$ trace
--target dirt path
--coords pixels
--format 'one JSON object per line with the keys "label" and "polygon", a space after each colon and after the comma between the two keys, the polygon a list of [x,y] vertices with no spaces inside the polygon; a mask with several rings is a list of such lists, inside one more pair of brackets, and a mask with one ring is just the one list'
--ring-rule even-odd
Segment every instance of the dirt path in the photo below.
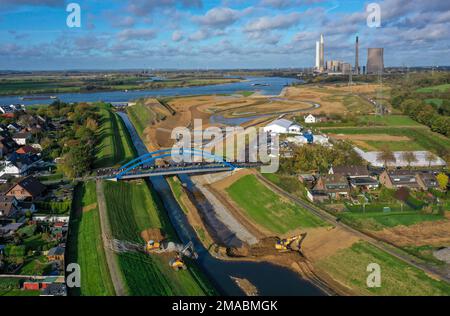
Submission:
{"label": "dirt path", "polygon": [[121,273],[116,260],[115,255],[108,246],[108,240],[111,235],[111,232],[107,216],[106,206],[104,193],[103,188],[101,181],[96,181],[96,189],[100,219],[101,228],[102,234],[102,238],[107,262],[110,274],[117,297],[118,296],[125,296],[126,293],[123,281],[121,277]]}

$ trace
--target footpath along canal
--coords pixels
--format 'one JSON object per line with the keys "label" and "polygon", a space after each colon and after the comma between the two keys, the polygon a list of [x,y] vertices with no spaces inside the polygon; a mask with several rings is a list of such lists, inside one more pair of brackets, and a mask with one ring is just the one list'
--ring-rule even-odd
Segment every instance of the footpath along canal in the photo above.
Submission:
{"label": "footpath along canal", "polygon": [[[245,294],[237,285],[232,278],[246,279],[256,287],[260,295],[273,296],[279,295],[283,296],[296,295],[304,296],[313,295],[326,295],[326,293],[312,283],[302,278],[297,274],[289,269],[266,262],[229,261],[217,259],[210,254],[200,241],[181,208],[178,204],[173,195],[169,185],[164,177],[150,177],[149,180],[162,201],[168,213],[169,218],[177,233],[181,241],[185,243],[192,241],[199,256],[196,262],[222,295],[243,295]],[[127,128],[138,154],[141,155],[148,153],[147,149],[128,117],[125,113],[119,113]]]}

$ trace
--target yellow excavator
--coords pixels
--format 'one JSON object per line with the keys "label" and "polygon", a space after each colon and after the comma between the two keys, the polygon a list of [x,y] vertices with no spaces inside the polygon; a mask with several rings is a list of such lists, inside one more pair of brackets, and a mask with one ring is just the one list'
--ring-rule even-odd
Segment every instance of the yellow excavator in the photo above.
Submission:
{"label": "yellow excavator", "polygon": [[300,246],[302,242],[306,236],[306,232],[305,234],[297,235],[289,238],[283,239],[278,239],[275,245],[275,249],[279,250],[280,252],[291,251],[300,251]]}
{"label": "yellow excavator", "polygon": [[161,243],[157,241],[151,240],[150,239],[147,243],[146,247],[146,251],[149,253],[156,250],[159,250],[161,246]]}

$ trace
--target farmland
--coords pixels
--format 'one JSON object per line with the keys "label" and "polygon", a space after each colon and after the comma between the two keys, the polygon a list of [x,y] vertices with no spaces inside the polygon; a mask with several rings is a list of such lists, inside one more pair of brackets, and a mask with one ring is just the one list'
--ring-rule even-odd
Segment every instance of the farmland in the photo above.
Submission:
{"label": "farmland", "polygon": [[76,262],[80,265],[81,271],[81,288],[74,291],[73,295],[94,296],[106,296],[115,294],[108,268],[103,247],[101,228],[94,181],[88,183],[77,185],[73,201],[73,207],[71,216],[70,229],[68,238],[69,242],[68,247],[68,262]]}
{"label": "farmland", "polygon": [[[175,234],[154,192],[148,186],[146,182],[132,183],[118,183],[106,182],[104,185],[107,209],[113,237],[120,240],[124,240],[144,245],[144,241],[140,234],[149,229],[161,229],[169,240],[176,240]],[[169,265],[170,256],[151,256],[141,253],[124,253],[117,256],[118,260],[126,285],[128,295],[202,295],[215,293],[194,265],[189,265],[189,269],[185,271],[175,272]]]}
{"label": "farmland", "polygon": [[[321,270],[330,275],[338,282],[356,294],[361,295],[382,295],[405,296],[450,295],[450,285],[442,281],[435,280],[423,272],[365,242],[359,242],[354,244],[349,248],[340,250],[335,254],[329,257],[324,258],[317,263],[317,267]],[[367,274],[366,270],[369,263],[379,263],[381,270],[381,287],[368,288],[366,284]]]}
{"label": "farmland", "polygon": [[[433,152],[444,157],[448,154],[450,146],[450,139],[438,134],[432,132],[426,128],[396,128],[382,129],[374,127],[369,127],[365,128],[361,127],[347,127],[343,128],[323,128],[323,131],[328,134],[345,135],[350,135],[350,137],[356,135],[384,134],[392,136],[400,136],[407,137],[415,145],[407,145],[410,146],[417,146],[417,148],[422,148]],[[405,144],[400,146],[406,146]]]}
{"label": "farmland", "polygon": [[99,143],[96,149],[96,160],[93,166],[97,168],[119,165],[131,159],[134,155],[134,151],[130,139],[123,122],[118,115],[114,113],[111,109],[106,106],[100,106],[100,113],[101,116],[98,130]]}
{"label": "farmland", "polygon": [[434,86],[426,87],[418,89],[417,92],[422,93],[429,93],[438,92],[442,93],[450,91],[450,84],[441,84],[443,85],[438,85]]}
{"label": "farmland", "polygon": [[259,224],[273,232],[283,234],[298,228],[310,228],[324,226],[324,223],[318,218],[301,208],[288,201],[284,201],[280,196],[273,192],[256,179],[255,175],[246,175],[226,189],[231,198],[245,211],[246,215]]}

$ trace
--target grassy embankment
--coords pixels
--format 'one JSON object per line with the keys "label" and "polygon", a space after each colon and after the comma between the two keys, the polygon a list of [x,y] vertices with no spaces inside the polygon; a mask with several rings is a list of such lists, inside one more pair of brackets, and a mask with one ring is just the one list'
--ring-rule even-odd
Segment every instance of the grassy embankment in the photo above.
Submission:
{"label": "grassy embankment", "polygon": [[127,113],[135,128],[139,135],[142,137],[145,129],[152,124],[155,119],[157,119],[157,114],[148,106],[144,102],[140,100],[134,105],[127,108]]}
{"label": "grassy embankment", "polygon": [[94,182],[89,182],[78,185],[75,190],[68,240],[67,263],[76,262],[80,265],[81,271],[81,288],[72,291],[71,295],[96,296],[108,296],[116,294],[109,273],[109,269],[107,264],[103,245],[98,206],[97,205],[96,188]]}
{"label": "grassy embankment", "polygon": [[205,78],[187,77],[180,79],[174,79],[158,81],[148,81],[148,77],[132,75],[123,75],[117,74],[115,75],[106,77],[100,76],[80,77],[52,76],[17,78],[8,78],[0,80],[0,95],[22,95],[70,93],[88,92],[109,91],[152,89],[187,87],[213,85],[237,82],[241,80],[237,79],[223,78]]}
{"label": "grassy embankment", "polygon": [[131,139],[121,118],[107,106],[105,105],[99,107],[100,116],[98,131],[99,143],[96,149],[96,160],[94,164],[95,168],[118,166],[130,160],[134,157],[134,148],[132,145]]}
{"label": "grassy embankment", "polygon": [[[135,183],[121,183],[105,182],[104,184],[106,201],[111,229],[114,238],[144,245],[144,241],[140,234],[148,229],[155,228],[161,229],[170,240],[176,240],[176,236],[167,217],[162,209],[157,197],[149,188],[145,182]],[[215,294],[209,284],[194,264],[189,264],[189,270],[176,272],[169,266],[169,261],[173,256],[151,256],[141,253],[125,253],[117,255],[118,260],[129,295],[200,295]]]}
{"label": "grassy embankment", "polygon": [[252,220],[275,233],[284,234],[292,230],[300,228],[311,228],[315,227],[326,226],[324,222],[309,212],[290,202],[284,200],[261,183],[252,175],[247,175],[237,181],[230,186],[227,191],[230,196],[245,212]]}
{"label": "grassy embankment", "polygon": [[[443,281],[439,281],[429,276],[422,271],[392,256],[365,242],[359,242],[348,248],[344,249],[329,257],[322,259],[317,263],[316,267],[332,277],[332,278],[358,295],[366,295],[423,296],[450,295],[450,284]],[[369,273],[366,270],[369,263],[376,263],[380,265],[381,271],[381,287],[377,288],[368,288],[366,282]]]}

